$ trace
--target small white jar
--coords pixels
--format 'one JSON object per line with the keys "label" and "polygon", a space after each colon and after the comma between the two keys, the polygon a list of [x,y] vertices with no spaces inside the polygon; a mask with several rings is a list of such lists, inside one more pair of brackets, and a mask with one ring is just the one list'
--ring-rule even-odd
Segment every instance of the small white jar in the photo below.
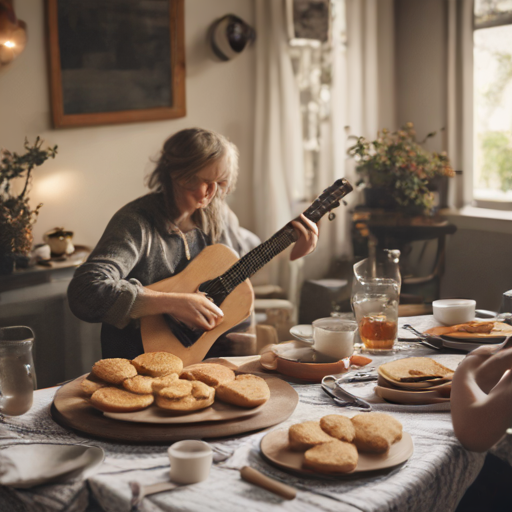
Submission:
{"label": "small white jar", "polygon": [[208,444],[202,441],[196,440],[184,440],[176,443],[168,448],[168,453],[170,461],[170,478],[172,482],[183,484],[191,484],[200,482],[208,478],[213,457],[212,450]]}
{"label": "small white jar", "polygon": [[432,302],[433,310],[433,316],[438,322],[444,325],[453,325],[465,323],[471,321],[475,318],[476,301],[469,299],[441,299]]}

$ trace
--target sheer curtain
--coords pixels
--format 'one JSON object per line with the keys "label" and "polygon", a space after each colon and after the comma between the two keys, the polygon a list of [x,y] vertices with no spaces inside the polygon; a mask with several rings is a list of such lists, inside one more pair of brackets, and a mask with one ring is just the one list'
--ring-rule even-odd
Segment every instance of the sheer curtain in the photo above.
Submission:
{"label": "sheer curtain", "polygon": [[[318,164],[316,181],[319,193],[337,178],[345,177],[354,185],[356,181],[353,162],[347,160],[346,151],[350,144],[349,134],[375,138],[378,129],[384,127],[394,128],[393,0],[332,0],[333,24],[330,52],[331,78],[329,113],[320,125]],[[304,151],[299,93],[292,66],[286,29],[285,0],[256,0],[257,64],[254,182],[257,234],[265,240],[307,205],[298,203],[297,198],[304,197]],[[337,217],[334,222],[322,221],[320,238],[317,250],[306,258],[290,265],[286,257],[265,267],[265,281],[284,285],[288,289],[290,298],[294,300],[302,278],[324,278],[334,257],[351,257],[350,214],[343,206],[335,211]],[[357,191],[346,197],[349,207],[358,201]]]}
{"label": "sheer curtain", "polygon": [[[254,189],[256,209],[255,216],[257,234],[264,241],[292,219],[294,199],[303,195],[303,175],[302,130],[299,96],[289,53],[286,25],[285,1],[281,0],[256,0],[256,29],[257,33],[256,56],[255,148],[254,156]],[[297,275],[302,262],[289,262],[287,250],[261,270],[258,279],[283,286],[292,295],[297,295],[293,286],[297,281]]]}
{"label": "sheer curtain", "polygon": [[464,173],[464,197],[451,198],[451,203],[458,207],[471,203],[472,199],[473,173],[473,15],[473,0],[448,0],[448,28],[447,61],[447,151],[454,169],[462,169]]}

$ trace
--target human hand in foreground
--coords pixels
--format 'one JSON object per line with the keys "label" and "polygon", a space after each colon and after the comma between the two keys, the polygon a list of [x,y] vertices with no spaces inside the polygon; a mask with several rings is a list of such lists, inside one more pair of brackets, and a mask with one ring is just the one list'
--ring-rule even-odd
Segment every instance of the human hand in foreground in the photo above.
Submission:
{"label": "human hand in foreground", "polygon": [[292,249],[290,257],[291,261],[298,259],[314,251],[318,242],[319,230],[317,224],[316,224],[305,217],[303,213],[300,216],[301,221],[295,220],[291,222],[295,230],[299,237]]}
{"label": "human hand in foreground", "polygon": [[512,356],[512,348],[505,348],[494,354],[496,346],[481,346],[473,351],[461,362],[454,375],[451,394],[451,402],[452,420],[455,433],[462,445],[469,450],[480,452],[487,451],[502,438],[508,428],[512,426]]}

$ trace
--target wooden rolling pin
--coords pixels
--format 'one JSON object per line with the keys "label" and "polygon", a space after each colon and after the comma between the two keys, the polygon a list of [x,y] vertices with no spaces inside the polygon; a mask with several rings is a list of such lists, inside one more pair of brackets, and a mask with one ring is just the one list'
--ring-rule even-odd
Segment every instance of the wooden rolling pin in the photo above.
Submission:
{"label": "wooden rolling pin", "polygon": [[244,466],[240,471],[242,479],[269,491],[287,500],[291,500],[295,498],[297,493],[296,489],[266,476],[252,467]]}

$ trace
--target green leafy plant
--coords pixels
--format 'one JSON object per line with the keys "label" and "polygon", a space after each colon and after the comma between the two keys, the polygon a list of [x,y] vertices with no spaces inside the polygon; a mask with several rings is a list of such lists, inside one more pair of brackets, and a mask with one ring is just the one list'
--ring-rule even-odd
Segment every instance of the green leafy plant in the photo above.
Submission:
{"label": "green leafy plant", "polygon": [[[38,136],[32,146],[25,140],[25,153],[20,154],[6,150],[1,150],[0,155],[0,254],[26,254],[31,248],[33,240],[32,229],[42,204],[37,205],[33,211],[29,204],[28,194],[34,168],[40,166],[49,158],[54,158],[57,152],[57,146],[41,149],[43,142]],[[13,193],[13,183],[14,179],[24,179],[22,193]]]}
{"label": "green leafy plant", "polygon": [[421,145],[428,139],[435,136],[436,132],[429,133],[422,142],[417,142],[413,123],[408,123],[401,129],[391,133],[387,128],[377,133],[377,140],[369,141],[362,137],[356,137],[356,143],[348,149],[348,154],[356,160],[357,164],[356,171],[362,176],[357,185],[363,184],[367,187],[376,188],[386,191],[392,198],[398,210],[408,210],[413,209],[428,213],[432,210],[433,202],[433,195],[428,187],[429,181],[438,176],[455,176],[446,153],[437,153],[428,151]]}

